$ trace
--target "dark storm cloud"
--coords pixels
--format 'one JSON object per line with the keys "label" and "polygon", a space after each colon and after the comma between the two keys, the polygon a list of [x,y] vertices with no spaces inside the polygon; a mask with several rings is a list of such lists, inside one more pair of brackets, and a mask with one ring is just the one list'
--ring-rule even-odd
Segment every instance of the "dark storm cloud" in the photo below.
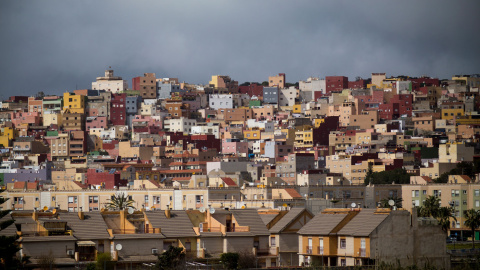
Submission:
{"label": "dark storm cloud", "polygon": [[12,94],[60,93],[78,88],[89,88],[97,76],[101,76],[108,66],[113,66],[116,74],[131,82],[131,78],[147,72],[155,72],[158,77],[177,77],[190,83],[207,83],[211,75],[224,74],[240,81],[264,81],[268,76],[283,72],[287,74],[287,80],[293,82],[312,76],[345,75],[352,79],[356,76],[369,77],[371,72],[385,72],[389,75],[428,75],[441,78],[448,78],[455,74],[479,73],[480,45],[478,32],[479,18],[477,1],[339,1],[1,1],[0,6],[0,48],[1,52],[0,73],[0,94],[4,98]]}

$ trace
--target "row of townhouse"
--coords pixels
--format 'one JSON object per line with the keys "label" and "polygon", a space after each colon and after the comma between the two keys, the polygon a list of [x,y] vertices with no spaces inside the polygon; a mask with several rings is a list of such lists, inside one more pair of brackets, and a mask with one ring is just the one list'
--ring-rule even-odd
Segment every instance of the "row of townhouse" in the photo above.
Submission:
{"label": "row of townhouse", "polygon": [[427,260],[433,265],[449,269],[449,258],[446,254],[445,234],[433,219],[419,219],[405,211],[391,211],[387,209],[327,209],[315,216],[304,208],[292,208],[288,210],[257,209],[222,209],[216,210],[207,208],[198,210],[135,211],[131,210],[69,213],[61,211],[41,212],[16,211],[10,216],[4,217],[2,221],[13,218],[15,224],[2,231],[2,235],[19,234],[18,242],[21,248],[19,256],[29,256],[32,266],[37,265],[41,257],[49,254],[54,257],[57,265],[68,266],[94,261],[99,253],[105,252],[110,253],[117,266],[139,266],[146,263],[155,263],[157,256],[172,246],[181,247],[190,259],[211,257],[218,258],[222,253],[236,252],[254,255],[257,267],[324,265],[333,266],[373,265],[382,262],[390,263],[394,262],[403,265],[424,264]]}

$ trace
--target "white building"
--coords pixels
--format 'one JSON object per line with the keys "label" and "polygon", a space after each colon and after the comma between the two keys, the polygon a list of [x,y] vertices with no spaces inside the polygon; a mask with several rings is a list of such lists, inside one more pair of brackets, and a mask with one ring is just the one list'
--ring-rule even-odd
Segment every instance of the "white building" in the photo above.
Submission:
{"label": "white building", "polygon": [[105,73],[105,77],[98,77],[96,78],[96,82],[92,82],[92,89],[95,90],[104,90],[109,91],[113,93],[117,93],[117,92],[126,90],[128,89],[128,85],[127,81],[122,79],[122,77],[115,77],[114,75],[114,71],[112,70],[106,70]]}
{"label": "white building", "polygon": [[299,81],[299,89],[304,100],[307,101],[314,100],[315,91],[316,92],[320,92],[323,94],[327,93],[326,92],[326,81],[323,79],[321,79],[313,77],[309,77],[306,81]]}
{"label": "white building", "polygon": [[258,128],[265,131],[266,132],[274,132],[275,130],[275,126],[274,122],[268,121],[258,121],[255,119],[249,119],[248,118],[247,123],[248,128],[252,129],[254,128]]}
{"label": "white building", "polygon": [[203,135],[203,134],[207,135],[211,134],[215,135],[216,140],[217,139],[220,139],[220,128],[219,124],[215,123],[197,123],[197,125],[192,127],[191,132],[192,135]]}
{"label": "white building", "polygon": [[297,90],[292,85],[292,87],[281,89],[280,90],[279,102],[279,106],[294,106],[295,104],[295,100],[297,92]]}
{"label": "white building", "polygon": [[231,94],[213,94],[209,95],[209,107],[216,110],[222,108],[233,108],[233,95]]}
{"label": "white building", "polygon": [[192,126],[193,128],[196,124],[196,120],[194,119],[189,119],[182,117],[183,118],[175,119],[168,119],[164,120],[164,129],[165,129],[172,132],[178,132],[189,133],[189,135],[192,131]]}

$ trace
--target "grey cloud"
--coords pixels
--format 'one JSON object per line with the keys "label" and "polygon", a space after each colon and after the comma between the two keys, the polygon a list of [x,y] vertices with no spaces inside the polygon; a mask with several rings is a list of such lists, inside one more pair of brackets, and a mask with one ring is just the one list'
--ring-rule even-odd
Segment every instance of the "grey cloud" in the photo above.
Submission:
{"label": "grey cloud", "polygon": [[0,71],[0,93],[5,97],[12,93],[29,95],[41,91],[57,94],[77,88],[89,88],[92,81],[111,65],[117,74],[128,80],[145,72],[155,72],[160,77],[178,77],[183,81],[194,83],[207,83],[211,75],[226,74],[239,81],[264,81],[268,76],[283,72],[287,74],[287,80],[293,82],[312,76],[345,75],[352,79],[356,76],[369,77],[371,72],[385,72],[389,75],[428,75],[445,79],[457,73],[479,73],[480,39],[476,33],[480,20],[477,1],[324,1],[193,1],[1,1],[0,6],[0,48],[1,52]]}

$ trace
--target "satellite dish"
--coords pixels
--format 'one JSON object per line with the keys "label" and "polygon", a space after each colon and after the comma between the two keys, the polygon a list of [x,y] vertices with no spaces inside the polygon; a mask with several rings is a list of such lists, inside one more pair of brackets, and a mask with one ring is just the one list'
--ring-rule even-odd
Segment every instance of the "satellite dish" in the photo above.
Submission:
{"label": "satellite dish", "polygon": [[394,200],[389,200],[388,203],[390,206],[394,206],[395,204]]}
{"label": "satellite dish", "polygon": [[245,209],[247,207],[244,205],[242,205],[241,209]]}
{"label": "satellite dish", "polygon": [[123,248],[121,244],[117,244],[116,246],[116,250],[120,251],[121,249],[122,251],[122,247]]}
{"label": "satellite dish", "polygon": [[281,206],[285,207],[289,206],[285,203]]}
{"label": "satellite dish", "polygon": [[209,210],[211,214],[214,214],[215,212],[215,210],[212,206]]}
{"label": "satellite dish", "polygon": [[134,209],[131,207],[129,207],[127,211],[129,215],[130,214],[133,214],[134,213]]}
{"label": "satellite dish", "polygon": [[56,214],[57,210],[56,208],[54,209],[53,209],[52,213],[55,214]]}
{"label": "satellite dish", "polygon": [[205,207],[204,208],[203,206],[199,208],[199,210],[201,213],[205,213],[206,210]]}
{"label": "satellite dish", "polygon": [[352,202],[351,205],[352,208],[355,208],[356,207],[356,203]]}
{"label": "satellite dish", "polygon": [[48,209],[47,205],[46,207],[45,205],[43,208],[44,211],[47,211]]}

